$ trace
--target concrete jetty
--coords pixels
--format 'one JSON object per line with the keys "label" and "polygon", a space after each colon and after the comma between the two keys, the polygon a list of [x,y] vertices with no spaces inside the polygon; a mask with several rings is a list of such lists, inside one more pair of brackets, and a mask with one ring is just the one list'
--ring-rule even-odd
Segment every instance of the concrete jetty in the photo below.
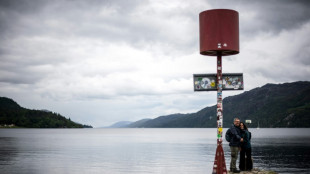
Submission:
{"label": "concrete jetty", "polygon": [[[277,172],[271,171],[267,171],[256,168],[252,169],[252,171],[241,171],[240,174],[279,174]],[[229,171],[229,174],[234,174],[234,173]]]}

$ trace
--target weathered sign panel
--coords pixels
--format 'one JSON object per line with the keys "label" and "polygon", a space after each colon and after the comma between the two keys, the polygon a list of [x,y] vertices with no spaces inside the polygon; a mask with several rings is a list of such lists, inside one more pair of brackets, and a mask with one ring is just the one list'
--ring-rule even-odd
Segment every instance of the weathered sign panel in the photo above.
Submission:
{"label": "weathered sign panel", "polygon": [[[217,91],[217,82],[216,78],[217,78],[216,74],[195,74],[193,75],[194,85],[194,91]],[[222,86],[222,90],[244,90],[243,75],[242,73],[223,73],[222,76],[223,82]]]}

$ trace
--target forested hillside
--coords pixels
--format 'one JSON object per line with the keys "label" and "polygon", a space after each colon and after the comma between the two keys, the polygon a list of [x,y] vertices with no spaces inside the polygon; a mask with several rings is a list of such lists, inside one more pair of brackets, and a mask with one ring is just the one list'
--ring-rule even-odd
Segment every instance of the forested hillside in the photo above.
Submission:
{"label": "forested hillside", "polygon": [[35,128],[77,128],[90,127],[92,126],[83,125],[72,121],[59,114],[48,111],[38,110],[32,110],[24,108],[20,106],[14,101],[11,99],[4,97],[0,97],[0,126],[3,127],[7,127],[7,125],[10,125],[10,127],[14,127]]}

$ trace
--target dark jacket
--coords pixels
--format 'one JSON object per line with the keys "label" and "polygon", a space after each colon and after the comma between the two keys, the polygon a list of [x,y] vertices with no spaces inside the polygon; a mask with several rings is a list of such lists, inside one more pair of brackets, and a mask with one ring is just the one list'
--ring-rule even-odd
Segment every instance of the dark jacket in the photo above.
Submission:
{"label": "dark jacket", "polygon": [[235,126],[236,125],[232,125],[230,129],[230,130],[232,134],[232,138],[229,144],[229,146],[238,147],[240,147],[241,133],[241,132],[240,128]]}
{"label": "dark jacket", "polygon": [[241,148],[248,149],[252,148],[251,147],[250,134],[248,130],[241,130],[241,136],[244,140],[241,144]]}

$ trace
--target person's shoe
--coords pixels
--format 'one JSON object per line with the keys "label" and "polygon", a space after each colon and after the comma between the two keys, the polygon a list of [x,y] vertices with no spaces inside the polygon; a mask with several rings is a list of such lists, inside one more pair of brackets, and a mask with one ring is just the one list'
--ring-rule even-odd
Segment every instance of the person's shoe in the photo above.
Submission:
{"label": "person's shoe", "polygon": [[240,170],[235,169],[231,171],[234,173],[240,173]]}

